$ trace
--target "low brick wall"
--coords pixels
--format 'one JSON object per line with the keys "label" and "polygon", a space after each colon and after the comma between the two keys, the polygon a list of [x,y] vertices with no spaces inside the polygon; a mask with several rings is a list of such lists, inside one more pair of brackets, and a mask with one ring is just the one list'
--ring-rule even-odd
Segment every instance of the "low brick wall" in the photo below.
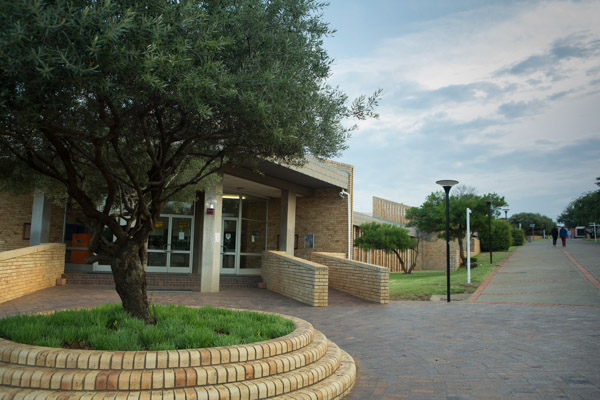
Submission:
{"label": "low brick wall", "polygon": [[389,304],[389,269],[371,264],[346,259],[343,253],[329,253],[319,252],[312,255],[313,262],[327,266],[329,270],[329,286],[336,289],[367,300],[382,304]]}
{"label": "low brick wall", "polygon": [[328,267],[319,264],[292,256],[280,251],[265,251],[262,255],[262,277],[267,286],[267,289],[307,304],[318,307],[326,307],[328,304]]}
{"label": "low brick wall", "polygon": [[36,291],[56,285],[56,279],[61,277],[64,270],[65,244],[50,243],[1,252],[0,257],[0,303],[11,300]]}

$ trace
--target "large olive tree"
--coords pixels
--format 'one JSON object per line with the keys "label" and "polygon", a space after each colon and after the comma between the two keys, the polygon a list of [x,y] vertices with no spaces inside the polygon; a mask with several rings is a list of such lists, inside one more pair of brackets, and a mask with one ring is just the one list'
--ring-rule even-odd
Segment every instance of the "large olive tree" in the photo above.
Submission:
{"label": "large olive tree", "polygon": [[[226,163],[234,164],[251,159],[267,159],[299,164],[307,154],[329,157],[341,150],[350,130],[341,124],[347,116],[368,117],[378,97],[360,98],[349,106],[345,94],[326,84],[331,61],[322,46],[322,39],[331,32],[320,16],[321,5],[311,0],[18,0],[0,0],[0,162],[3,182],[35,183],[42,190],[50,191],[60,187],[78,204],[94,234],[89,247],[94,255],[88,260],[110,264],[122,304],[129,313],[150,323],[144,267],[148,258],[145,244],[166,201],[199,184]],[[101,234],[106,229],[116,238],[111,241]]]}

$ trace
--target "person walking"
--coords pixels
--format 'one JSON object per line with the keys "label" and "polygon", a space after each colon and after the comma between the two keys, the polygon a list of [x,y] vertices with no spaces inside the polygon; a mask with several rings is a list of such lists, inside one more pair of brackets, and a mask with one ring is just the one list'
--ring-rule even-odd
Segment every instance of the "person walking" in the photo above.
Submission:
{"label": "person walking", "polygon": [[559,232],[558,233],[558,228],[555,226],[554,226],[551,231],[552,241],[553,245],[556,246],[556,244]]}
{"label": "person walking", "polygon": [[560,232],[559,234],[562,242],[562,246],[565,247],[566,247],[566,240],[568,236],[567,230],[566,230],[564,226],[562,228],[561,226]]}

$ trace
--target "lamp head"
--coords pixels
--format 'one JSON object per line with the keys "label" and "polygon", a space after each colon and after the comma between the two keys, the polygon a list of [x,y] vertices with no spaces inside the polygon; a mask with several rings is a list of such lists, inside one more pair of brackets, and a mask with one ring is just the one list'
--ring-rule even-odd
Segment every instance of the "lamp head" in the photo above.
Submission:
{"label": "lamp head", "polygon": [[444,187],[451,187],[459,183],[458,181],[454,180],[439,180],[435,183]]}

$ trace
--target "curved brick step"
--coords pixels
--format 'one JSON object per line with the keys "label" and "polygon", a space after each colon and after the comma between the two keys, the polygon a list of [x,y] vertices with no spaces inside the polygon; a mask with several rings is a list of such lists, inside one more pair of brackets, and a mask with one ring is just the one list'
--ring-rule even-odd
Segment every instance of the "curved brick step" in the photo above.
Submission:
{"label": "curved brick step", "polygon": [[285,336],[267,341],[244,345],[196,349],[164,351],[98,351],[49,348],[27,345],[16,343],[0,338],[0,361],[7,363],[43,367],[71,369],[104,370],[133,370],[196,367],[200,366],[217,365],[258,360],[288,353],[302,348],[308,345],[313,341],[314,329],[310,323],[301,319],[284,315],[280,316],[292,320],[297,328],[293,332]]}
{"label": "curved brick step", "polygon": [[[299,390],[310,391],[309,387],[324,381],[328,378],[334,376],[342,363],[342,352],[334,343],[329,341],[327,353],[319,360],[305,367],[289,372],[264,378],[252,379],[234,383],[158,390],[134,390],[104,391],[100,390],[90,391],[70,391],[59,387],[60,382],[52,382],[51,376],[48,384],[52,387],[45,389],[36,389],[9,387],[5,395],[5,399],[42,399],[67,398],[71,400],[86,399],[112,399],[121,397],[129,399],[146,398],[161,398],[210,400],[214,399],[224,400],[243,399],[261,399],[288,394]],[[52,388],[53,384],[58,386]]]}
{"label": "curved brick step", "polygon": [[202,386],[235,382],[275,375],[291,371],[308,365],[322,358],[327,350],[327,338],[320,332],[315,330],[312,343],[295,351],[266,359],[242,363],[225,364],[213,366],[157,369],[151,370],[88,370],[57,368],[49,368],[0,362],[0,384],[36,389],[91,390],[144,389],[166,389],[176,387]]}
{"label": "curved brick step", "polygon": [[342,363],[335,373],[331,375],[322,381],[309,387],[287,394],[275,397],[273,399],[284,400],[308,400],[321,399],[325,400],[340,399],[346,396],[350,392],[354,385],[356,378],[356,366],[354,361],[349,354],[341,349],[342,359]]}
{"label": "curved brick step", "polygon": [[55,349],[24,345],[0,339],[0,400],[31,399],[39,400],[48,399],[186,399],[258,399],[267,398],[296,399],[342,399],[353,386],[356,376],[356,368],[353,359],[306,321],[285,315],[297,325],[293,333],[280,338],[253,344],[225,347],[171,351],[125,352]]}

